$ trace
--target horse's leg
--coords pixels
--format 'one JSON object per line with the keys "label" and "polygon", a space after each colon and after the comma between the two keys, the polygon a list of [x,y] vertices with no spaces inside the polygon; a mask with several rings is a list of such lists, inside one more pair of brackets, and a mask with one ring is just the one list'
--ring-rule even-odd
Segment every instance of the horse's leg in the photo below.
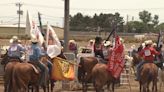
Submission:
{"label": "horse's leg", "polygon": [[151,91],[149,89],[149,86],[150,82],[148,82],[147,84],[146,82],[146,86],[147,92]]}
{"label": "horse's leg", "polygon": [[55,85],[53,80],[49,81],[51,82],[51,92],[53,92],[53,89]]}
{"label": "horse's leg", "polygon": [[153,85],[152,92],[157,92],[157,79],[153,80]]}
{"label": "horse's leg", "polygon": [[139,82],[140,88],[140,92],[142,92],[142,85],[141,81]]}
{"label": "horse's leg", "polygon": [[113,81],[112,84],[112,92],[114,92],[115,81]]}

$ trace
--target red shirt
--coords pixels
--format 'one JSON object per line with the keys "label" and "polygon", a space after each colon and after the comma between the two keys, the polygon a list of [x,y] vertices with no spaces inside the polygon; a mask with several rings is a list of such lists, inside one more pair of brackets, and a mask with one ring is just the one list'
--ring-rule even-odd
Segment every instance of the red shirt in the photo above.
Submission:
{"label": "red shirt", "polygon": [[152,62],[154,61],[154,57],[155,55],[159,55],[160,53],[156,51],[153,47],[146,47],[140,51],[139,54],[140,56],[144,58],[145,61],[149,61]]}

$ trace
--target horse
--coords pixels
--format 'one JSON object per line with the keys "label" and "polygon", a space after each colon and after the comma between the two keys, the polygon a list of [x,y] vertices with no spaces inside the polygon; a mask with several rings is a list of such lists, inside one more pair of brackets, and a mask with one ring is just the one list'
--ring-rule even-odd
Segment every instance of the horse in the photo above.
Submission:
{"label": "horse", "polygon": [[145,63],[142,67],[140,74],[140,78],[139,82],[140,86],[140,92],[149,92],[149,85],[152,81],[152,92],[157,92],[157,81],[158,71],[158,67],[153,63]]}
{"label": "horse", "polygon": [[12,88],[11,87],[12,79],[11,75],[12,76],[14,66],[18,63],[20,63],[18,60],[14,59],[10,59],[7,53],[8,53],[7,49],[5,54],[1,56],[2,60],[1,59],[1,64],[4,65],[4,71],[5,71],[4,75],[3,79],[4,77],[4,92],[11,92]]}
{"label": "horse", "polygon": [[164,86],[164,67],[161,69],[159,69],[158,74],[158,76],[160,84],[159,83],[160,87],[159,85],[160,89],[159,87],[159,92],[161,92],[161,88],[163,84]]}
{"label": "horse", "polygon": [[[101,92],[103,87],[103,86],[107,84],[107,86],[108,90],[109,90],[113,92],[114,92],[114,90],[115,78],[111,75],[112,74],[108,72],[107,69],[107,65],[105,64],[99,63],[97,64],[93,67],[92,72],[93,84],[96,91],[97,92]],[[110,85],[112,82],[112,90],[110,90]]]}
{"label": "horse", "polygon": [[[28,85],[31,84],[32,86],[33,88],[34,86],[35,92],[39,92],[39,85],[41,74],[39,70],[40,69],[36,69],[39,67],[34,67],[36,66],[30,63],[19,63],[17,64],[16,64],[13,70],[12,78],[13,92],[26,92],[28,88]],[[47,62],[47,57],[43,56],[42,55],[39,62],[43,63]],[[43,84],[42,85],[43,91],[46,92],[46,85],[47,83]],[[48,76],[44,76],[46,77],[43,79],[48,80]]]}
{"label": "horse", "polygon": [[87,84],[91,78],[93,76],[91,75],[93,67],[98,63],[98,59],[95,57],[81,57],[80,60],[78,70],[78,81],[82,83],[83,91],[84,92],[88,91],[87,90]]}
{"label": "horse", "polygon": [[135,68],[142,60],[142,59],[136,51],[132,51],[132,58],[133,56],[132,63],[132,68],[135,74],[136,74],[136,72]]}

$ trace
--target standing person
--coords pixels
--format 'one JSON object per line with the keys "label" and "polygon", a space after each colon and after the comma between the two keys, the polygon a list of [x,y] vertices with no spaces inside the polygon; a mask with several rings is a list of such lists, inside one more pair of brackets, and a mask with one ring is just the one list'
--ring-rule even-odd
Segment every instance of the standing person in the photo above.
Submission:
{"label": "standing person", "polygon": [[111,54],[113,50],[113,47],[111,42],[110,41],[106,41],[104,44],[103,53],[105,61],[109,61],[109,57]]}
{"label": "standing person", "polygon": [[24,47],[19,45],[18,41],[18,37],[17,36],[13,36],[11,40],[10,41],[11,44],[8,50],[8,54],[11,59],[17,59],[21,62],[23,62],[21,59],[22,55],[22,51],[24,53],[25,52],[25,48]]}
{"label": "standing person", "polygon": [[94,48],[94,52],[96,57],[100,56],[103,60],[104,59],[103,50],[102,38],[100,37],[96,37],[95,39]]}
{"label": "standing person", "polygon": [[148,63],[153,63],[154,59],[155,54],[156,55],[160,55],[161,54],[157,51],[155,51],[157,50],[152,47],[152,42],[153,44],[152,40],[148,40],[146,41],[145,42],[145,48],[143,49],[139,52],[138,51],[139,56],[143,58],[143,61],[138,64],[137,69],[137,76],[136,80],[138,81],[140,78],[139,79],[140,75],[139,77],[140,71],[140,69],[143,64]]}
{"label": "standing person", "polygon": [[77,51],[78,53],[77,49],[78,51],[77,46],[77,42],[76,44],[75,40],[70,40],[69,43],[69,50],[75,54],[76,57],[77,55]]}
{"label": "standing person", "polygon": [[89,43],[87,44],[87,48],[93,50],[94,44],[94,40],[89,40]]}
{"label": "standing person", "polygon": [[38,42],[37,38],[32,38],[31,41],[32,42],[29,53],[29,61],[33,64],[37,65],[41,70],[41,75],[39,83],[41,86],[45,84],[45,78],[44,80],[45,76],[46,69],[45,65],[44,65],[40,62],[39,61],[40,57],[41,57],[46,54],[43,54],[41,48],[38,44]]}

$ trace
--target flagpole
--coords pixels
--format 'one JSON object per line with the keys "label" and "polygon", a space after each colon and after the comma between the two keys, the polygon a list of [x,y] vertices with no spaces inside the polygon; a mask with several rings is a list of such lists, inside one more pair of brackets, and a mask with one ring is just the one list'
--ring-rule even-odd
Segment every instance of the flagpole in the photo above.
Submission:
{"label": "flagpole", "polygon": [[[41,19],[41,15],[39,11],[38,13],[38,18],[40,27],[41,33],[44,39],[45,40],[46,40],[45,35],[45,31],[44,33],[42,23]],[[46,50],[46,46],[44,41],[42,45],[44,49],[45,50]]]}

